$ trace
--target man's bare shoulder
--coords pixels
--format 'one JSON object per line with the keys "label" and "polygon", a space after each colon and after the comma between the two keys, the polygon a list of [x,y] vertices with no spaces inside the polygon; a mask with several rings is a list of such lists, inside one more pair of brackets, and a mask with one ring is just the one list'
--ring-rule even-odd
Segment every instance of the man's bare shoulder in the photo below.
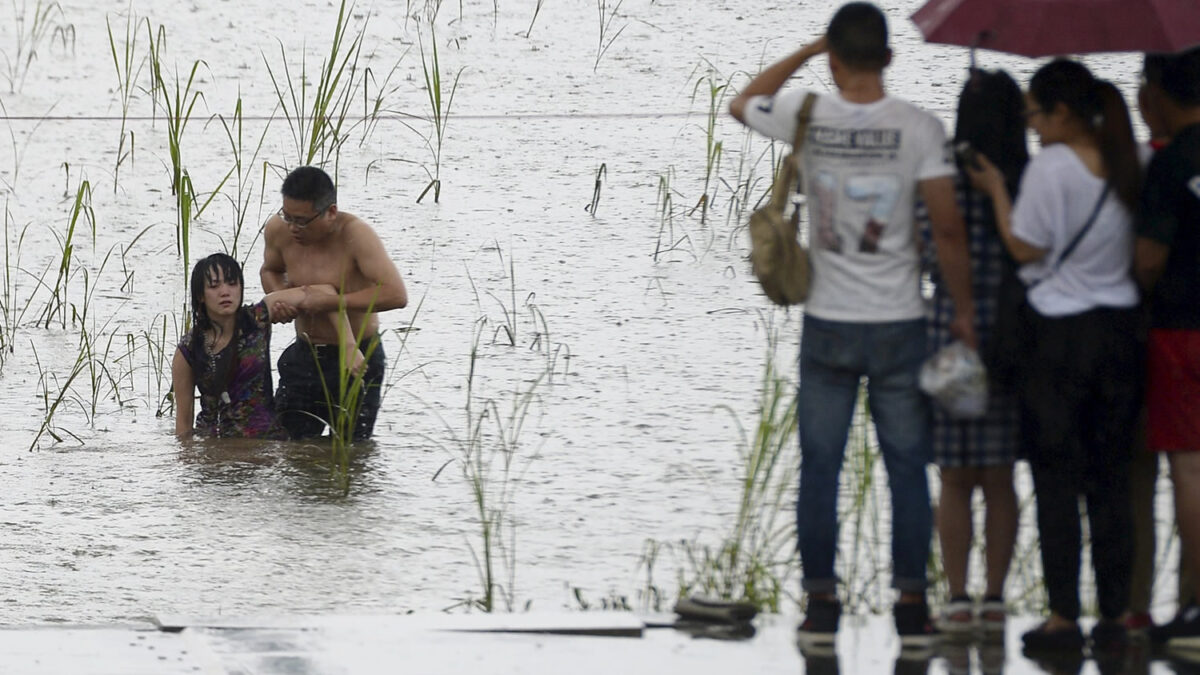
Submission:
{"label": "man's bare shoulder", "polygon": [[341,226],[341,233],[344,240],[351,245],[364,245],[373,247],[381,245],[380,239],[374,228],[365,221],[357,216],[341,211],[339,215],[346,217]]}
{"label": "man's bare shoulder", "polygon": [[273,214],[267,220],[264,225],[264,237],[268,245],[281,245],[287,242],[290,238],[287,225],[278,215]]}

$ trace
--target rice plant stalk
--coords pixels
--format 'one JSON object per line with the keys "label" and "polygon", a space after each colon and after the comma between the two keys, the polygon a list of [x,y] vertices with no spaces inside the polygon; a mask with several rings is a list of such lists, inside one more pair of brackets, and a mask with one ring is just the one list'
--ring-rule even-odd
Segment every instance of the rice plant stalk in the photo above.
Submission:
{"label": "rice plant stalk", "polygon": [[443,85],[443,74],[437,44],[435,27],[431,20],[429,26],[430,36],[429,40],[430,48],[428,53],[418,31],[422,66],[433,131],[432,138],[426,141],[432,151],[434,167],[430,181],[416,199],[419,204],[432,188],[434,194],[434,202],[439,204],[441,187],[440,172],[441,158],[447,124],[463,68],[454,73],[453,81],[447,90]]}
{"label": "rice plant stalk", "polygon": [[715,138],[716,124],[723,106],[724,95],[729,83],[719,84],[711,71],[705,77],[697,80],[693,88],[692,97],[693,102],[703,85],[707,85],[708,103],[705,130],[706,152],[704,186],[702,195],[689,213],[689,216],[699,208],[701,223],[705,223],[708,210],[715,198],[716,192],[716,183],[714,179],[720,172],[720,163],[722,155],[723,142]]}
{"label": "rice plant stalk", "polygon": [[19,7],[16,0],[12,0],[14,41],[11,58],[7,51],[0,51],[6,65],[0,73],[8,82],[10,93],[15,93],[21,89],[33,63],[38,57],[38,50],[47,38],[58,38],[65,49],[68,44],[74,45],[75,29],[73,25],[65,22],[65,17],[61,6],[57,1],[43,4],[42,0],[37,0],[31,12],[27,0],[21,0]]}
{"label": "rice plant stalk", "polygon": [[208,66],[204,60],[194,60],[185,83],[179,76],[178,69],[174,71],[174,80],[169,84],[163,73],[163,51],[166,46],[166,27],[160,25],[156,36],[147,21],[147,29],[149,40],[149,56],[155,91],[162,105],[167,126],[168,148],[172,166],[171,183],[171,195],[178,195],[183,187],[182,139],[197,102],[205,99],[201,90],[193,90],[197,73],[201,65]]}
{"label": "rice plant stalk", "polygon": [[69,281],[72,275],[72,263],[74,256],[74,239],[77,226],[81,217],[91,224],[93,245],[95,241],[95,215],[91,203],[92,190],[88,180],[82,180],[78,186],[68,219],[66,233],[60,237],[57,232],[53,233],[58,242],[60,249],[58,272],[54,285],[50,290],[50,296],[36,322],[48,328],[57,316],[62,327],[66,328],[67,312],[67,294]]}
{"label": "rice plant stalk", "polygon": [[680,596],[697,590],[723,599],[751,602],[766,611],[778,612],[785,594],[786,582],[797,569],[794,553],[795,528],[789,507],[799,464],[796,439],[797,403],[794,382],[777,370],[776,359],[779,332],[772,326],[768,326],[767,353],[760,394],[758,417],[750,442],[742,454],[741,494],[732,528],[715,548],[687,541],[681,542],[688,562],[687,575],[681,577]]}
{"label": "rice plant stalk", "polygon": [[613,23],[624,0],[618,0],[611,5],[605,0],[597,0],[597,6],[599,18],[599,30],[597,50],[593,68],[593,72],[597,71],[599,62],[607,51],[629,24],[624,24],[615,33],[610,35]]}
{"label": "rice plant stalk", "polygon": [[535,0],[535,4],[533,14],[529,25],[524,36],[527,40],[529,38],[534,25],[539,15],[545,0]]}
{"label": "rice plant stalk", "polygon": [[[222,180],[221,186],[232,176],[235,180],[235,194],[227,195],[233,211],[233,231],[232,242],[226,242],[222,239],[224,247],[232,257],[238,258],[239,245],[250,204],[255,192],[255,186],[253,178],[254,170],[271,124],[275,119],[274,114],[267,120],[249,159],[245,160],[243,102],[239,88],[239,93],[233,114],[228,121],[224,116],[218,116],[226,135],[233,158],[233,165]],[[264,161],[261,166],[262,175],[260,185],[265,185],[268,164]],[[261,230],[256,230],[255,237],[246,248],[248,253],[261,234]]]}
{"label": "rice plant stalk", "polygon": [[326,164],[333,158],[336,162],[342,146],[348,137],[350,128],[346,124],[350,107],[355,99],[355,79],[366,29],[366,22],[356,35],[350,36],[349,18],[354,5],[342,0],[328,53],[322,63],[318,80],[310,95],[306,59],[302,56],[298,87],[291,75],[283,43],[279,42],[282,71],[279,75],[264,55],[269,76],[272,82],[281,111],[291,130],[299,165]]}
{"label": "rice plant stalk", "polygon": [[[139,58],[137,47],[137,27],[140,22],[136,21],[131,2],[126,13],[125,35],[119,51],[111,25],[106,15],[106,21],[110,50],[117,80],[117,92],[121,110],[121,122],[119,140],[113,175],[113,189],[115,194],[119,184],[119,173],[122,165],[127,159],[133,161],[135,145],[135,136],[133,131],[127,128],[127,121],[136,83],[146,62],[145,57]],[[128,149],[125,148],[128,138]]]}
{"label": "rice plant stalk", "polygon": [[585,207],[585,211],[589,212],[591,215],[595,216],[600,199],[603,181],[606,177],[606,163],[602,163],[598,169],[595,176],[593,196],[591,202]]}

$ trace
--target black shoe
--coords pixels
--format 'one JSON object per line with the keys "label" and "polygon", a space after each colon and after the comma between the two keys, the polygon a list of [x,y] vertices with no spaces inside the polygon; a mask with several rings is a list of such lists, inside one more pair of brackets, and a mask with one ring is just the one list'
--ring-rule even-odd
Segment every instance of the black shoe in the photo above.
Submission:
{"label": "black shoe", "polygon": [[1029,652],[1080,652],[1085,644],[1084,636],[1077,625],[1069,628],[1054,630],[1047,630],[1047,623],[1044,623],[1022,635],[1025,650]]}
{"label": "black shoe", "polygon": [[835,640],[841,613],[841,605],[838,601],[813,598],[809,598],[805,619],[797,630],[797,640],[802,646],[817,645],[832,645]]}
{"label": "black shoe", "polygon": [[897,633],[900,639],[901,649],[930,647],[937,643],[941,634],[934,626],[930,618],[928,605],[922,601],[917,603],[898,603],[893,606],[893,612]]}
{"label": "black shoe", "polygon": [[1124,622],[1117,620],[1101,619],[1093,628],[1090,634],[1091,647],[1093,652],[1118,652],[1124,650],[1128,643],[1128,632]]}
{"label": "black shoe", "polygon": [[1150,628],[1149,636],[1151,643],[1159,645],[1166,644],[1179,647],[1200,647],[1200,605],[1192,603],[1183,608],[1172,621],[1166,624]]}

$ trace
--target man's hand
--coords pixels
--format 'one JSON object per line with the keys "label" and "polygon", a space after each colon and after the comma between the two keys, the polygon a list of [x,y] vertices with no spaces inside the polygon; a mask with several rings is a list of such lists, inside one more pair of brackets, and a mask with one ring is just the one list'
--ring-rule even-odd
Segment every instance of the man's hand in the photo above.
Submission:
{"label": "man's hand", "polygon": [[271,304],[270,312],[272,321],[276,323],[289,323],[295,320],[301,312],[296,306],[282,301],[277,301]]}
{"label": "man's hand", "polygon": [[365,372],[367,365],[366,359],[360,349],[355,349],[348,365],[348,367],[352,375],[356,376],[360,376]]}

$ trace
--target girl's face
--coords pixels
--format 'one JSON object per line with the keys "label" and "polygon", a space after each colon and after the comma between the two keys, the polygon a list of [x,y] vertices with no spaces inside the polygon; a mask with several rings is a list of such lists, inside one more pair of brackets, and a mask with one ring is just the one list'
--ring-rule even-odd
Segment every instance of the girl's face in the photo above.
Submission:
{"label": "girl's face", "polygon": [[1027,126],[1037,134],[1042,146],[1046,146],[1056,143],[1063,142],[1066,136],[1066,127],[1067,119],[1070,114],[1065,105],[1058,103],[1051,109],[1042,108],[1030,93],[1026,93],[1024,115]]}
{"label": "girl's face", "polygon": [[212,270],[207,277],[204,289],[203,303],[208,316],[213,320],[234,315],[240,307],[242,296],[242,289],[237,279],[225,279],[221,270],[217,268]]}

